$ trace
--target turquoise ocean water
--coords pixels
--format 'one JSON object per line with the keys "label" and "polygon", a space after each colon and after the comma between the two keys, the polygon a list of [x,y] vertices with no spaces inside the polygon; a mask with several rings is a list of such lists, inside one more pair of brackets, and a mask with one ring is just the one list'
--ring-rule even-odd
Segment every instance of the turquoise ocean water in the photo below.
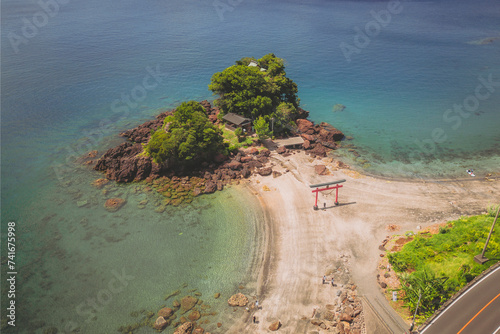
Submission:
{"label": "turquoise ocean water", "polygon": [[[259,238],[256,227],[263,217],[254,199],[237,189],[204,198],[185,208],[168,208],[162,213],[154,212],[161,199],[140,185],[126,186],[108,185],[105,193],[90,185],[100,174],[74,163],[76,157],[95,149],[102,152],[122,141],[116,134],[156,115],[161,109],[174,107],[182,101],[214,98],[207,88],[211,75],[245,56],[261,57],[270,51],[287,60],[287,74],[298,84],[302,107],[310,111],[311,120],[329,122],[352,137],[336,155],[371,173],[393,176],[437,178],[462,177],[466,168],[474,168],[479,176],[499,171],[500,133],[500,39],[484,44],[473,42],[500,35],[500,3],[496,1],[404,1],[387,12],[389,3],[381,1],[142,1],[73,1],[41,2],[2,0],[1,119],[2,261],[6,261],[6,226],[9,221],[16,221],[17,325],[13,333],[40,333],[53,326],[63,333],[76,326],[84,333],[114,333],[118,326],[138,320],[130,315],[137,310],[158,310],[165,294],[187,284],[182,293],[194,288],[207,297],[216,292],[224,293],[220,303],[213,300],[213,308],[229,318],[224,301],[242,284],[248,283],[249,270]],[[105,211],[102,204],[108,197],[125,197],[128,203],[116,214]],[[347,107],[343,112],[333,112],[333,106],[339,103]],[[2,289],[2,319],[8,300]],[[110,291],[118,276],[124,285]],[[141,200],[147,207],[139,210]],[[7,268],[2,264],[2,278]]]}

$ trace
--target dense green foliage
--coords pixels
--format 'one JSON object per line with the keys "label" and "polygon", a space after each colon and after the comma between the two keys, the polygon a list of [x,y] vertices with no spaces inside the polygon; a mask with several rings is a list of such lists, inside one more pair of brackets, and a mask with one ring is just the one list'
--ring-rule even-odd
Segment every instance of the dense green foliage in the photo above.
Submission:
{"label": "dense green foliage", "polygon": [[150,155],[156,162],[162,162],[168,159],[173,163],[187,164],[202,161],[209,160],[214,154],[223,150],[223,139],[221,130],[214,126],[209,120],[203,107],[197,101],[190,101],[188,102],[183,102],[175,111],[173,115],[166,118],[163,127],[154,133],[145,148],[146,153]]}
{"label": "dense green foliage", "polygon": [[[262,116],[268,123],[273,117],[277,125],[275,129],[276,134],[288,131],[288,126],[296,115],[299,103],[297,86],[291,79],[287,78],[283,59],[278,58],[273,54],[269,54],[257,60],[253,58],[244,58],[224,70],[213,75],[209,89],[221,97],[215,102],[222,109],[223,113],[235,113],[255,120]],[[257,63],[257,66],[248,66],[252,61]]]}
{"label": "dense green foliage", "polygon": [[439,233],[431,236],[427,234],[419,234],[415,236],[414,240],[404,245],[401,251],[388,254],[388,259],[395,271],[400,273],[399,275],[404,293],[404,299],[411,312],[414,312],[420,292],[422,292],[422,299],[418,312],[425,317],[429,315],[465,285],[490,266],[500,260],[500,232],[497,226],[491,238],[485,256],[491,260],[482,265],[477,264],[473,258],[481,253],[495,216],[490,212],[489,214],[462,218],[448,223],[447,227],[440,229]]}
{"label": "dense green foliage", "polygon": [[269,128],[269,124],[265,119],[264,117],[260,116],[254,123],[253,125],[256,133],[259,139],[263,139],[261,140],[268,139],[272,135],[271,131]]}

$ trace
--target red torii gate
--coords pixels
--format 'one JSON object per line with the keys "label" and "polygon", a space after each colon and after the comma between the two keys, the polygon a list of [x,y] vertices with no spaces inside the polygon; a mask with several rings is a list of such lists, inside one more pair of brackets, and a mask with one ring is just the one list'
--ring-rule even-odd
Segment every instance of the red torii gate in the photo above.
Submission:
{"label": "red torii gate", "polygon": [[[341,179],[341,180],[324,183],[312,185],[310,185],[310,188],[318,188],[314,190],[311,192],[316,193],[316,197],[315,201],[314,210],[318,210],[318,204],[317,206],[319,192],[322,191],[336,189],[336,192],[335,205],[338,205],[338,189],[344,186],[338,183],[342,183],[346,181],[345,179]],[[327,188],[323,188],[321,189],[319,188],[324,186]],[[331,187],[330,186],[330,185],[336,185]]]}

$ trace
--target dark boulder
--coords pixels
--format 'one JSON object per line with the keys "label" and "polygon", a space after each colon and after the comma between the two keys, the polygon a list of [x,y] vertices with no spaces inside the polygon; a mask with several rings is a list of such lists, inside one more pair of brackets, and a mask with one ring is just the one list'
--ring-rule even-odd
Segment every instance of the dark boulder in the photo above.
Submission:
{"label": "dark boulder", "polygon": [[302,133],[311,134],[311,135],[314,134],[314,125],[311,121],[304,119],[299,119],[296,121],[297,125],[298,131]]}
{"label": "dark boulder", "polygon": [[272,174],[272,168],[268,167],[264,167],[266,168],[260,168],[258,171],[258,173],[262,176],[267,176]]}
{"label": "dark boulder", "polygon": [[135,180],[143,180],[147,178],[150,174],[152,169],[152,162],[150,157],[140,157],[137,161],[137,171],[135,176]]}
{"label": "dark boulder", "polygon": [[237,161],[233,161],[229,163],[228,162],[227,167],[228,167],[232,170],[238,170],[242,168],[242,163],[241,163]]}
{"label": "dark boulder", "polygon": [[326,175],[328,170],[327,169],[325,165],[317,165],[314,167],[315,169],[316,174],[321,175]]}
{"label": "dark boulder", "polygon": [[325,157],[326,155],[326,148],[322,145],[319,143],[317,143],[311,151],[310,149],[310,153],[321,157]]}
{"label": "dark boulder", "polygon": [[214,193],[217,189],[217,183],[212,181],[208,181],[205,186],[204,194]]}
{"label": "dark boulder", "polygon": [[342,132],[331,125],[327,123],[323,122],[320,125],[321,130],[319,132],[319,138],[324,141],[328,141],[332,142],[339,141],[343,140],[345,136]]}
{"label": "dark boulder", "polygon": [[251,171],[246,167],[244,167],[241,172],[242,177],[247,178],[251,175]]}

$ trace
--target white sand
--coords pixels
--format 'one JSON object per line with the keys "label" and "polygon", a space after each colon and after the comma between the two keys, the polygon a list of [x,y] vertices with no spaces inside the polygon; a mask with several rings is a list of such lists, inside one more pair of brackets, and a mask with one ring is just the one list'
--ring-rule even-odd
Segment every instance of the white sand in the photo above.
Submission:
{"label": "white sand", "polygon": [[[321,176],[315,174],[314,165],[326,162],[313,159],[301,152],[286,158],[272,153],[273,169],[278,171],[291,170],[278,178],[254,176],[250,179],[249,187],[258,197],[269,218],[264,225],[266,243],[260,264],[257,292],[261,309],[256,312],[258,324],[252,324],[253,310],[233,325],[227,333],[267,333],[270,324],[279,319],[283,325],[278,333],[304,333],[320,329],[309,322],[315,307],[334,303],[336,289],[329,284],[321,284],[322,275],[331,273],[342,254],[351,256],[352,279],[358,287],[360,294],[378,293],[376,282],[376,267],[380,252],[377,247],[387,235],[413,230],[419,225],[423,228],[434,223],[458,218],[462,215],[481,214],[489,204],[500,203],[500,181],[485,181],[478,178],[442,183],[420,181],[416,182],[386,180],[363,176],[348,170],[333,171],[331,175]],[[321,211],[324,202],[331,207],[335,199],[335,191],[328,195],[322,193],[319,198],[320,211],[313,211],[314,197],[309,185],[339,179],[347,180],[339,191],[340,206]],[[386,227],[389,223],[401,226],[400,232],[387,232]],[[267,186],[271,191],[264,191],[262,186]],[[327,164],[330,170],[334,169],[331,164]]]}

